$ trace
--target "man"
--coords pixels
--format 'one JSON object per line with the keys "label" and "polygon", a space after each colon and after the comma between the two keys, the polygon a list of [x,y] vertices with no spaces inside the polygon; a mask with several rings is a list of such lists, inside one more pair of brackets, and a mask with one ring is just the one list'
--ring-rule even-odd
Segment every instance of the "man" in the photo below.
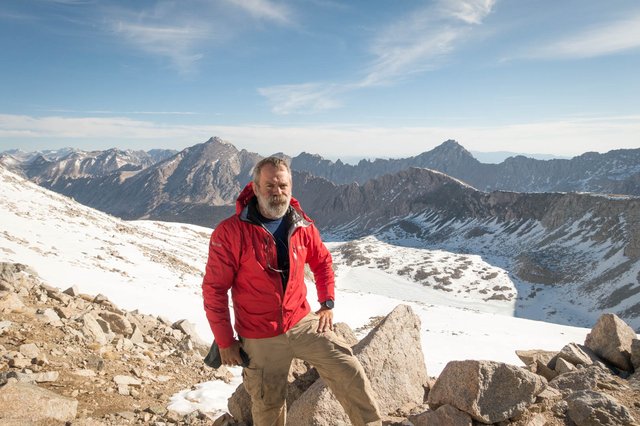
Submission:
{"label": "man", "polygon": [[[371,387],[362,367],[349,348],[333,331],[334,281],[331,256],[321,240],[318,230],[292,195],[291,169],[283,159],[268,156],[254,167],[253,179],[241,193],[237,201],[236,214],[220,223],[211,236],[208,259],[203,285],[204,307],[216,341],[219,345],[222,363],[226,365],[242,365],[241,348],[248,354],[251,363],[243,369],[244,384],[252,399],[252,417],[255,425],[284,425],[286,420],[286,399],[287,378],[292,358],[299,358],[312,364],[340,402],[354,425],[382,425]],[[306,298],[306,286],[304,282],[304,263],[309,264],[314,276],[320,310],[312,312]],[[230,289],[234,311],[234,326],[240,340],[235,339],[230,317],[228,294]]]}

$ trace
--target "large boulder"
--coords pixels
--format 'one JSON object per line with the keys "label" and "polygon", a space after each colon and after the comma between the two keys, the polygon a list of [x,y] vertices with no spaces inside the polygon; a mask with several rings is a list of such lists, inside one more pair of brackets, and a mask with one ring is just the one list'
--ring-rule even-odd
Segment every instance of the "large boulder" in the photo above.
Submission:
{"label": "large boulder", "polygon": [[46,424],[54,421],[65,422],[75,419],[77,412],[78,401],[73,399],[62,396],[50,391],[31,384],[16,382],[14,383],[10,382],[0,388],[0,424],[5,422],[10,423],[17,424],[16,421],[25,424]]}
{"label": "large boulder", "polygon": [[447,364],[433,387],[429,393],[428,402],[433,410],[443,405],[449,404],[467,413],[476,420],[485,423],[494,423],[506,420],[520,414],[535,401],[537,395],[546,387],[546,380],[540,376],[519,367],[492,361],[484,361],[469,360],[465,361],[452,361]]}
{"label": "large boulder", "polygon": [[631,361],[631,348],[632,340],[638,337],[632,328],[614,314],[602,314],[596,324],[586,338],[585,345],[600,357],[619,369],[630,372],[634,370]]}
{"label": "large boulder", "polygon": [[617,386],[615,382],[615,376],[611,375],[608,371],[595,366],[580,369],[560,375],[549,382],[549,386],[558,390],[565,396],[577,391],[597,389],[600,386],[604,386],[613,387]]}
{"label": "large boulder", "polygon": [[586,390],[573,393],[566,399],[568,406],[567,414],[577,426],[590,426],[613,425],[619,426],[636,425],[635,421],[628,409],[612,397],[606,394],[599,392]]}
{"label": "large boulder", "polygon": [[[408,413],[411,409],[423,403],[428,378],[420,341],[420,320],[408,305],[399,305],[370,332],[363,340],[353,347],[353,352],[361,363],[371,383],[373,390],[378,396],[378,404],[383,415]],[[292,405],[288,413],[289,423],[297,425],[329,426],[339,424],[349,424],[349,419],[341,406],[322,380],[318,380],[297,400]]]}

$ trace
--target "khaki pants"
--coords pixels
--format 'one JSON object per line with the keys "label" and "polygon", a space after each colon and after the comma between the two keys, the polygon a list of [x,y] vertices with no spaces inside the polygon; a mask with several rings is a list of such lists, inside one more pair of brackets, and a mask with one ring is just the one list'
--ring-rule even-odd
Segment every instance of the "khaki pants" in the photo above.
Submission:
{"label": "khaki pants", "polygon": [[243,347],[250,357],[250,366],[243,369],[244,386],[252,398],[252,413],[254,426],[284,426],[286,421],[286,398],[288,373],[293,358],[299,358],[312,364],[344,408],[354,426],[368,426],[381,425],[380,417],[370,384],[359,361],[353,355],[350,348],[333,332],[317,333],[318,316],[313,311],[286,333],[272,338],[256,339],[243,338]]}

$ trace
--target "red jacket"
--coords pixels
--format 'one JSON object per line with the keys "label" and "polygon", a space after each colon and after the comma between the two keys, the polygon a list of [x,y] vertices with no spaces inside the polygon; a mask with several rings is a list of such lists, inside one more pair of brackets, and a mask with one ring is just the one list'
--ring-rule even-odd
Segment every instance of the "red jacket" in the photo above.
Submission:
{"label": "red jacket", "polygon": [[291,198],[291,207],[287,214],[290,226],[289,233],[289,274],[285,293],[280,273],[271,269],[278,267],[276,241],[262,224],[252,219],[249,203],[255,196],[250,182],[239,195],[236,205],[236,215],[222,221],[213,232],[210,241],[208,260],[202,286],[205,311],[216,341],[221,348],[229,347],[235,341],[230,319],[228,292],[230,288],[234,311],[235,329],[240,336],[248,338],[265,338],[279,335],[289,330],[311,310],[306,298],[307,291],[304,279],[304,264],[308,263],[314,275],[319,302],[334,298],[334,278],[331,255],[324,245],[317,229],[311,220],[301,209],[297,200]]}

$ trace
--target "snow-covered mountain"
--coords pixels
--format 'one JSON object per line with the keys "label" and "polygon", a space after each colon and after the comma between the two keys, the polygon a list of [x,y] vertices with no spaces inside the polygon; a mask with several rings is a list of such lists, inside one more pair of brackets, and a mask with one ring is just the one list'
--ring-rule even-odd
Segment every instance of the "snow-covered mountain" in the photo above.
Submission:
{"label": "snow-covered mountain", "polygon": [[113,148],[105,151],[74,151],[62,157],[51,160],[42,155],[38,156],[23,167],[25,174],[34,181],[48,187],[54,187],[59,179],[69,180],[84,177],[96,177],[103,176],[120,171],[136,171],[148,167],[154,163],[150,155],[143,151],[121,150]]}
{"label": "snow-covered mountain", "polygon": [[[90,152],[75,151],[61,158],[52,158],[42,155],[24,163],[9,154],[0,157],[0,163],[15,171],[21,171],[32,180],[52,190],[70,196],[84,204],[126,219],[147,218],[170,221],[178,220],[210,227],[232,212],[235,197],[250,178],[250,170],[263,156],[238,149],[228,142],[216,137],[175,154],[167,150],[154,150],[147,152],[113,150]],[[317,155],[303,153],[291,159],[293,169],[298,172],[324,178],[335,183],[348,185],[357,182],[361,185],[372,179],[380,179],[386,174],[398,174],[413,167],[427,168],[445,173],[483,191],[504,190],[524,192],[577,191],[640,195],[640,150],[616,150],[605,154],[587,153],[569,160],[535,160],[521,156],[510,158],[499,164],[484,164],[477,160],[457,142],[450,140],[431,150],[411,158],[362,161],[354,166],[338,161],[334,163]],[[298,193],[308,190],[296,182]],[[309,184],[309,179],[302,179],[301,184]]]}
{"label": "snow-covered mountain", "polygon": [[[516,315],[568,324],[591,325],[602,312],[614,312],[637,329],[640,323],[640,198],[623,196],[618,197],[573,193],[544,193],[482,192],[439,172],[415,168],[369,181],[363,185],[335,185],[325,180],[307,175],[298,177],[298,197],[319,226],[340,241],[372,236],[395,246],[448,250],[455,253],[481,256],[508,271],[518,290],[518,300],[515,307]],[[433,262],[420,268],[409,267],[402,271],[429,286],[447,286],[434,280],[438,273],[432,272]],[[401,270],[401,266],[374,258],[356,244],[350,249],[354,256],[364,255],[384,268]],[[432,275],[432,280],[421,279]]]}
{"label": "snow-covered mountain", "polygon": [[[249,181],[252,168],[261,157],[257,154],[237,149],[229,143],[217,138],[213,138],[208,141],[188,148],[155,164],[151,164],[151,157],[146,152],[139,162],[131,151],[103,151],[100,158],[111,159],[110,163],[102,161],[104,173],[73,172],[86,161],[59,161],[45,166],[62,173],[47,173],[42,171],[29,175],[31,179],[48,188],[71,197],[84,204],[126,219],[145,219],[150,218],[168,221],[179,221],[210,226],[232,213],[235,198],[244,185]],[[97,164],[93,159],[88,165]],[[36,170],[35,166],[28,170]],[[125,161],[124,154],[128,155]]]}
{"label": "snow-covered mountain", "polygon": [[[200,334],[207,340],[212,337],[202,307],[200,286],[207,254],[210,229],[185,224],[142,221],[127,222],[86,207],[68,198],[42,188],[0,167],[0,214],[3,220],[0,226],[0,261],[28,264],[49,284],[61,288],[77,285],[81,291],[90,294],[102,293],[122,308],[166,317],[174,321],[185,318],[195,323]],[[372,239],[354,242],[329,242],[336,260],[337,274],[337,295],[336,318],[365,334],[372,317],[387,315],[398,303],[410,303],[423,320],[422,339],[430,374],[437,374],[450,359],[491,359],[520,364],[513,350],[536,348],[559,350],[568,340],[582,342],[588,330],[513,317],[518,290],[505,271],[476,256],[462,256],[440,251],[392,246]],[[437,264],[438,273],[433,275],[434,282],[451,283],[442,287],[422,285],[430,279],[418,282],[412,274],[401,271],[421,269],[430,259]],[[372,262],[363,263],[348,254],[354,245],[362,247]],[[309,296],[311,306],[318,306],[312,290]],[[398,257],[405,260],[401,269]],[[386,266],[382,257],[390,257]]]}

